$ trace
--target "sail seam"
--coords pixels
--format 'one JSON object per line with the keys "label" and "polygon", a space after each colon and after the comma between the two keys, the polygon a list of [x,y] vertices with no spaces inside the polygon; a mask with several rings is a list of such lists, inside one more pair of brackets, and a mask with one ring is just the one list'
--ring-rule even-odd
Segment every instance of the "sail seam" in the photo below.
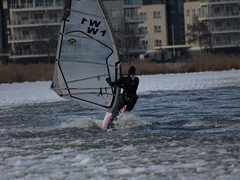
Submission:
{"label": "sail seam", "polygon": [[56,59],[56,61],[60,61],[71,62],[84,63],[96,64],[101,65],[108,66],[116,68],[118,67],[113,65],[103,63],[95,62],[84,61],[78,60],[70,60],[60,59]]}
{"label": "sail seam", "polygon": [[71,11],[76,13],[83,14],[91,16],[96,17],[103,19],[107,19],[101,16],[91,14],[78,11],[69,9],[65,9],[66,11],[70,11],[71,13]]}

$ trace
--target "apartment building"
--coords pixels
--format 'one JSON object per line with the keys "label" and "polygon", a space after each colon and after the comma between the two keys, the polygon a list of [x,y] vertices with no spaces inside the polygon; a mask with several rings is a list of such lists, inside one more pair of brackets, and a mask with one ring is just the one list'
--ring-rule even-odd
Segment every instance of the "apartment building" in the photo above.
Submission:
{"label": "apartment building", "polygon": [[153,4],[143,5],[139,10],[139,14],[143,14],[146,15],[146,21],[142,23],[139,24],[140,29],[146,33],[146,36],[140,39],[140,43],[147,48],[146,54],[142,54],[141,58],[145,57],[153,60],[157,60],[162,59],[162,51],[156,50],[156,46],[157,47],[161,48],[163,46],[167,46],[168,44],[167,22],[166,15],[166,6],[164,2],[156,2],[159,4]]}
{"label": "apartment building", "polygon": [[104,0],[103,2],[108,13],[109,18],[110,18],[115,35],[118,42],[120,52],[120,56],[123,62],[124,61],[128,61],[132,60],[136,58],[138,59],[140,55],[141,54],[145,54],[146,50],[147,50],[147,46],[144,45],[139,43],[140,39],[146,36],[146,31],[145,31],[139,27],[139,24],[144,22],[146,19],[146,15],[144,14],[139,14],[138,9],[142,7],[142,0],[114,0],[110,1],[108,0]]}
{"label": "apartment building", "polygon": [[54,60],[56,50],[56,46],[62,14],[63,4],[63,0],[7,0],[3,0],[9,10],[9,19],[7,22],[7,26],[10,30],[10,33],[8,37],[8,42],[11,47],[11,52],[9,56],[9,60],[15,62],[27,63],[28,61],[47,62],[53,62]]}
{"label": "apartment building", "polygon": [[[191,1],[187,1],[184,3],[185,19],[185,31],[188,32],[188,27],[192,22],[193,16],[197,15],[198,19],[205,22],[209,29],[212,35],[211,40],[213,50],[217,52],[223,52],[230,53],[239,52],[240,44],[240,0],[205,0],[195,1]],[[190,49],[189,49],[192,54],[196,54],[200,51],[200,47],[197,42],[192,44]]]}
{"label": "apartment building", "polygon": [[[212,35],[212,44],[214,50],[225,51],[240,51],[240,0],[184,0],[154,0],[102,0],[105,6],[111,21],[118,43],[122,60],[127,60],[142,57],[144,56],[154,60],[161,61],[187,55],[189,50],[192,54],[201,50],[197,43],[189,44],[185,43],[187,28],[192,22],[192,16],[197,15],[200,21],[206,22]],[[25,63],[32,61],[54,62],[59,29],[61,23],[62,11],[64,4],[64,0],[2,0],[0,8],[1,23],[0,36],[1,34],[0,47],[9,50],[9,61]]]}
{"label": "apartment building", "polygon": [[9,47],[7,39],[8,36],[7,36],[10,32],[8,31],[6,27],[7,27],[6,21],[8,17],[9,13],[7,8],[7,3],[5,2],[6,3],[1,2],[0,5],[0,62],[7,63],[8,61],[8,55]]}
{"label": "apartment building", "polygon": [[170,1],[164,0],[143,0],[143,6],[139,9],[139,13],[145,13],[147,17],[145,22],[140,24],[140,28],[147,30],[147,36],[141,39],[141,43],[147,45],[147,50],[144,56],[148,58],[159,62],[160,61],[165,62],[163,61],[173,59],[180,57],[188,56],[188,48],[191,46],[185,44],[184,19],[183,0],[168,0]]}

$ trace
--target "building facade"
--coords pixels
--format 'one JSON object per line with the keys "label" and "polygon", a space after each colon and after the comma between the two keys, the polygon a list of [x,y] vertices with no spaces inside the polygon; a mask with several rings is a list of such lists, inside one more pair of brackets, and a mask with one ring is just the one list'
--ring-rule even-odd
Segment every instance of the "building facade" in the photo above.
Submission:
{"label": "building facade", "polygon": [[7,63],[8,61],[8,53],[10,49],[8,42],[8,36],[10,33],[9,29],[7,29],[7,20],[9,17],[9,9],[7,7],[7,1],[2,1],[4,2],[0,3],[0,61],[4,63]]}
{"label": "building facade", "polygon": [[[185,19],[185,31],[188,32],[188,27],[192,22],[193,17],[196,16],[198,17],[199,21],[204,21],[208,28],[211,34],[211,38],[212,50],[218,52],[232,53],[239,52],[240,40],[240,0],[201,0],[199,1],[188,1],[184,3]],[[200,47],[197,42],[192,44],[190,49],[189,49],[192,54],[196,54],[200,51]]]}
{"label": "building facade", "polygon": [[10,30],[10,34],[8,37],[8,43],[10,44],[11,52],[9,55],[9,60],[16,62],[27,63],[28,61],[45,62],[53,62],[55,57],[56,47],[58,37],[59,29],[61,22],[62,13],[63,5],[63,0],[11,0],[7,2],[9,13],[9,19],[7,22],[7,26]]}
{"label": "building facade", "polygon": [[151,4],[143,5],[139,10],[139,14],[145,14],[147,18],[144,22],[139,24],[140,29],[146,33],[146,36],[140,39],[140,43],[144,46],[145,46],[147,50],[146,53],[141,55],[141,58],[148,58],[152,60],[157,60],[162,59],[161,56],[161,52],[158,50],[153,49],[156,47],[160,47],[168,45],[167,21],[166,16],[166,5],[163,3],[156,2],[159,4]]}
{"label": "building facade", "polygon": [[[124,61],[128,61],[132,59],[146,58],[158,61],[163,61],[188,56],[189,51],[192,55],[199,53],[200,47],[198,43],[187,44],[187,39],[186,35],[189,26],[192,22],[193,16],[197,16],[200,21],[204,21],[212,35],[211,39],[213,51],[240,52],[240,0],[142,0],[102,0],[105,6],[111,21],[119,47],[121,59]],[[1,27],[0,32],[0,48],[2,54],[8,52],[9,61],[18,63],[39,62],[54,62],[59,30],[61,24],[62,12],[65,0],[2,0],[0,7],[0,23]]]}

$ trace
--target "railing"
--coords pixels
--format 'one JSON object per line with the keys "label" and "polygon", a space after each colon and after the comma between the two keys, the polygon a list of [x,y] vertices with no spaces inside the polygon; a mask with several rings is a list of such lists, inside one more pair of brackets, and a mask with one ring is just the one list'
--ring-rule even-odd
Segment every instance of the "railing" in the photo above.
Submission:
{"label": "railing", "polygon": [[235,46],[240,43],[240,39],[238,40],[234,40],[220,41],[212,41],[212,45],[215,46],[225,46],[230,45]]}
{"label": "railing", "polygon": [[[9,41],[24,41],[39,40],[45,41],[50,38],[45,37],[41,37],[41,34],[33,34],[31,35],[14,35],[10,36]],[[58,37],[58,33],[53,33],[52,35],[51,33],[51,38],[54,37],[58,38],[56,37]]]}
{"label": "railing", "polygon": [[200,0],[201,3],[210,3],[221,2],[225,3],[223,2],[239,2],[239,0]]}
{"label": "railing", "polygon": [[231,31],[240,30],[240,26],[236,25],[238,26],[230,26],[218,27],[214,27],[210,30],[213,31]]}
{"label": "railing", "polygon": [[130,48],[130,51],[133,52],[142,51],[146,51],[148,47],[147,45],[141,45],[134,47]]}
{"label": "railing", "polygon": [[140,27],[136,33],[136,35],[141,36],[146,36],[147,32],[145,29],[142,29]]}
{"label": "railing", "polygon": [[124,5],[142,5],[142,0],[124,0]]}
{"label": "railing", "polygon": [[210,18],[221,17],[226,17],[233,16],[240,17],[240,11],[230,11],[228,12],[211,13],[199,13],[198,16],[200,18],[208,18],[212,17]]}
{"label": "railing", "polygon": [[53,19],[38,19],[22,20],[11,20],[9,21],[9,25],[29,25],[36,24],[40,25],[38,24],[54,23],[60,23],[61,21],[61,19],[59,18],[55,18]]}
{"label": "railing", "polygon": [[42,7],[46,8],[51,7],[63,7],[64,3],[62,2],[51,2],[41,3],[35,2],[37,3],[22,3],[20,4],[16,3],[10,4],[10,8],[15,9],[30,8],[37,8]]}
{"label": "railing", "polygon": [[51,55],[55,55],[56,53],[56,49],[53,49],[48,51],[42,50],[17,50],[10,53],[10,56],[27,56],[32,55],[36,56],[37,55],[41,56],[45,56],[49,54]]}
{"label": "railing", "polygon": [[134,15],[132,16],[128,17],[130,16],[125,16],[125,21],[129,22],[140,21],[145,21],[146,19],[146,15]]}

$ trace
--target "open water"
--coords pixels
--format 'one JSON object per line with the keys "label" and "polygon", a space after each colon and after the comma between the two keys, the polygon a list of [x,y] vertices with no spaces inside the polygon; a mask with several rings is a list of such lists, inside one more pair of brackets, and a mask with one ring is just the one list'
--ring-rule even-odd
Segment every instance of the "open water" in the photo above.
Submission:
{"label": "open water", "polygon": [[232,88],[213,89],[197,91],[163,92],[158,92],[141,95],[137,104],[131,114],[126,114],[118,123],[118,131],[103,133],[100,128],[102,120],[105,114],[103,111],[83,107],[79,104],[68,101],[53,103],[45,103],[31,104],[14,107],[9,107],[1,110],[0,121],[0,179],[5,180],[21,179],[28,180],[40,179],[45,180],[63,179],[68,180],[87,179],[106,180],[119,179],[125,180],[185,179],[194,180],[221,179],[240,180],[240,87],[230,87]]}

